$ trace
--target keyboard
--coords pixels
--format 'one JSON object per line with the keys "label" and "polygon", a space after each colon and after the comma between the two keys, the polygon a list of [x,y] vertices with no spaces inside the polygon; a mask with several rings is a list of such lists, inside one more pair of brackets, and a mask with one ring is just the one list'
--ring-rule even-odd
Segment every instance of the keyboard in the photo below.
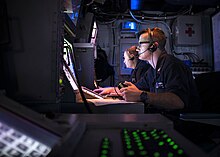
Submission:
{"label": "keyboard", "polygon": [[106,96],[102,95],[99,94],[90,89],[88,89],[88,88],[83,86],[82,89],[83,92],[95,98],[102,99],[103,99],[107,98],[107,94]]}
{"label": "keyboard", "polygon": [[[127,129],[125,128],[121,130],[121,135],[120,135],[122,142],[124,154],[125,157],[178,157],[185,157],[187,156],[182,148],[170,137],[168,135],[164,130],[160,129],[143,130],[137,129]],[[101,140],[99,157],[103,156],[110,157],[113,144],[110,138],[106,137],[105,137]]]}
{"label": "keyboard", "polygon": [[3,157],[42,157],[47,156],[47,155],[51,150],[51,148],[28,136],[14,129],[9,126],[4,124],[5,123],[0,122],[0,156]]}

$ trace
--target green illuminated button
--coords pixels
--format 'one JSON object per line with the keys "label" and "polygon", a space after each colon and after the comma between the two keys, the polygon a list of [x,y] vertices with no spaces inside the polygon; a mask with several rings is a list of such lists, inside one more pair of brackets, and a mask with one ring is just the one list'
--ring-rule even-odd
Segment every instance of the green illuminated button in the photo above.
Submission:
{"label": "green illuminated button", "polygon": [[140,151],[140,155],[142,155],[142,156],[147,154],[147,151]]}
{"label": "green illuminated button", "polygon": [[108,154],[108,151],[107,150],[103,150],[100,152],[104,155]]}
{"label": "green illuminated button", "polygon": [[107,141],[108,141],[110,140],[106,137],[102,140]]}
{"label": "green illuminated button", "polygon": [[158,135],[155,133],[151,135],[154,137]]}
{"label": "green illuminated button", "polygon": [[150,132],[152,134],[153,134],[158,130],[155,129]]}
{"label": "green illuminated button", "polygon": [[138,150],[143,150],[145,148],[142,146],[137,147],[140,149]]}
{"label": "green illuminated button", "polygon": [[107,157],[107,155],[102,155],[99,157]]}
{"label": "green illuminated button", "polygon": [[109,145],[109,142],[105,141],[104,140],[103,145]]}
{"label": "green illuminated button", "polygon": [[165,134],[164,133],[163,138],[167,138],[168,136],[169,135]]}
{"label": "green illuminated button", "polygon": [[170,145],[171,145],[171,146],[175,144],[174,141],[172,141],[168,144]]}
{"label": "green illuminated button", "polygon": [[144,137],[145,140],[149,140],[151,138],[147,136],[148,137]]}
{"label": "green illuminated button", "polygon": [[128,145],[131,145],[131,142],[130,141],[126,141],[127,146]]}
{"label": "green illuminated button", "polygon": [[146,135],[147,133],[144,131],[141,132],[142,135]]}
{"label": "green illuminated button", "polygon": [[134,139],[140,139],[139,135],[134,135]]}
{"label": "green illuminated button", "polygon": [[171,152],[169,152],[167,156],[169,157],[173,157],[175,155]]}
{"label": "green illuminated button", "polygon": [[137,132],[135,131],[132,132],[133,135],[137,135]]}
{"label": "green illuminated button", "polygon": [[129,132],[125,129],[124,132],[126,134]]}
{"label": "green illuminated button", "polygon": [[136,153],[132,150],[128,150],[127,153],[128,156],[134,156],[135,154]]}
{"label": "green illuminated button", "polygon": [[59,79],[59,84],[63,84],[63,80],[61,79]]}
{"label": "green illuminated button", "polygon": [[136,139],[135,141],[136,143],[140,143],[142,141],[140,139]]}
{"label": "green illuminated button", "polygon": [[125,140],[126,139],[130,139],[130,136],[128,135],[124,135]]}
{"label": "green illuminated button", "polygon": [[160,153],[158,152],[156,152],[152,155],[155,157],[160,157]]}
{"label": "green illuminated button", "polygon": [[182,155],[183,154],[183,150],[181,149],[179,149],[178,152],[179,155]]}
{"label": "green illuminated button", "polygon": [[109,146],[107,145],[102,145],[102,148],[105,149],[109,149]]}
{"label": "green illuminated button", "polygon": [[163,146],[164,144],[163,140],[162,142],[161,140],[158,144],[159,146]]}
{"label": "green illuminated button", "polygon": [[132,136],[136,139],[137,138],[139,138],[139,136],[135,134],[135,135]]}
{"label": "green illuminated button", "polygon": [[154,139],[156,140],[160,138],[159,136],[155,136]]}
{"label": "green illuminated button", "polygon": [[175,144],[174,146],[173,144],[173,149],[177,149],[178,147],[179,146]]}
{"label": "green illuminated button", "polygon": [[169,138],[168,137],[167,142],[171,142],[171,138]]}

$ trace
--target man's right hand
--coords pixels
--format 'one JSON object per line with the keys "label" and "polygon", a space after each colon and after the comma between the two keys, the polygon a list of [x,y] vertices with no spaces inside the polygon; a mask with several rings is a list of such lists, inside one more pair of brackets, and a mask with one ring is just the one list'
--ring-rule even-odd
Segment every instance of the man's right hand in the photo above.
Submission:
{"label": "man's right hand", "polygon": [[102,88],[94,89],[93,91],[102,95],[108,95],[112,93],[116,93],[115,92],[113,87],[104,87],[106,88]]}
{"label": "man's right hand", "polygon": [[137,102],[140,101],[140,95],[142,92],[142,91],[138,89],[135,85],[130,82],[125,81],[125,85],[129,86],[127,87],[121,88],[120,91],[122,94],[123,99],[127,101],[133,102]]}

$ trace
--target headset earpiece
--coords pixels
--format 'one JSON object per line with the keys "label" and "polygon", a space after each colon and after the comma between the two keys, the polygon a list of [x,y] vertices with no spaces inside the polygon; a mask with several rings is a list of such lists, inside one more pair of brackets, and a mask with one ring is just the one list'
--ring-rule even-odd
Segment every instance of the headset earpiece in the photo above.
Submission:
{"label": "headset earpiece", "polygon": [[133,61],[135,58],[135,54],[131,54],[130,52],[130,57],[129,55],[130,58],[128,59]]}
{"label": "headset earpiece", "polygon": [[134,56],[130,58],[128,59],[130,60],[134,60]]}
{"label": "headset earpiece", "polygon": [[148,48],[148,50],[152,53],[156,51],[157,47],[155,43],[151,43]]}
{"label": "headset earpiece", "polygon": [[157,44],[155,43],[153,39],[154,34],[153,30],[154,32],[154,29],[150,30],[152,29],[148,29],[149,36],[150,40],[150,43],[148,49],[151,53],[155,52],[157,48]]}

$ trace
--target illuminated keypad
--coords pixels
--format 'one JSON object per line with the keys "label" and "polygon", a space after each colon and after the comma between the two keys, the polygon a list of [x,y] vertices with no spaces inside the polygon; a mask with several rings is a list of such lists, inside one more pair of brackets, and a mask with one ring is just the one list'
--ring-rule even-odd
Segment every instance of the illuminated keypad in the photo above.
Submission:
{"label": "illuminated keypad", "polygon": [[159,129],[146,130],[132,129],[123,129],[121,132],[122,141],[123,145],[124,151],[125,156],[130,157],[134,156],[155,157],[179,157],[187,156],[184,152],[184,150],[170,137],[163,130]]}
{"label": "illuminated keypad", "polygon": [[43,157],[47,155],[50,152],[51,148],[30,137],[14,129],[9,126],[4,124],[5,123],[0,122],[0,156],[3,157]]}

